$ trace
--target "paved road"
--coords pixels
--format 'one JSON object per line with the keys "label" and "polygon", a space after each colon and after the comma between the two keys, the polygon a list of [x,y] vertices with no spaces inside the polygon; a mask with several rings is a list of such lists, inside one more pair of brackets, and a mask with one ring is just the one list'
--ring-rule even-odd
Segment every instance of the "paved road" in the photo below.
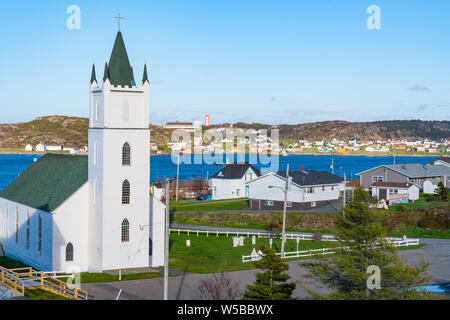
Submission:
{"label": "paved road", "polygon": [[[83,289],[87,290],[93,299],[102,299],[104,300],[115,299],[120,289],[123,289],[120,297],[121,301],[127,299],[154,300],[162,299],[163,282],[163,278],[156,278],[152,279],[147,279],[131,281],[105,283],[101,284],[88,284],[82,285]],[[421,255],[430,262],[430,270],[435,277],[431,284],[450,283],[450,240],[443,240],[423,239],[424,247],[419,249],[406,251],[400,251],[410,263],[415,263]],[[177,300],[182,299],[190,300],[195,298],[195,289],[200,279],[208,278],[211,275],[197,274],[182,274],[179,276],[169,278],[169,299]],[[256,270],[242,270],[244,271],[227,272],[233,279],[240,282],[240,288],[243,293],[246,284],[253,282]],[[298,261],[289,261],[290,267],[289,273],[295,281],[301,280],[305,273],[304,269],[300,267]],[[294,293],[294,297],[306,297],[307,293],[298,285]]]}

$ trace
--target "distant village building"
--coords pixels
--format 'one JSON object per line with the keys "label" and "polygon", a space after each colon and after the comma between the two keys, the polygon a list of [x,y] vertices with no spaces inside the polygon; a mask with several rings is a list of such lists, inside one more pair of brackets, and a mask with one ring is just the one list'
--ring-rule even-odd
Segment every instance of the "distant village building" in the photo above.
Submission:
{"label": "distant village building", "polygon": [[25,148],[25,151],[29,152],[33,151],[33,149],[32,145],[28,144],[27,144]]}
{"label": "distant village building", "polygon": [[51,146],[46,146],[46,150],[49,151],[62,151],[62,146],[54,145],[49,145]]}
{"label": "distant village building", "polygon": [[195,124],[191,122],[181,122],[177,121],[175,122],[167,122],[163,127],[167,129],[180,129],[185,130],[189,132],[193,132],[201,126]]}
{"label": "distant village building", "polygon": [[35,150],[38,152],[43,152],[47,151],[46,146],[40,143],[37,145]]}

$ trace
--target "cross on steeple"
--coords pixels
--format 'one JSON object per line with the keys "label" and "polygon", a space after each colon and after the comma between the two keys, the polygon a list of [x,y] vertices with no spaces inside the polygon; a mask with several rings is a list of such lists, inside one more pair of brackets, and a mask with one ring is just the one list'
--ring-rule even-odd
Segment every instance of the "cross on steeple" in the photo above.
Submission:
{"label": "cross on steeple", "polygon": [[120,14],[120,12],[117,17],[114,18],[118,19],[118,30],[120,33],[120,20],[125,18],[123,17],[121,17]]}

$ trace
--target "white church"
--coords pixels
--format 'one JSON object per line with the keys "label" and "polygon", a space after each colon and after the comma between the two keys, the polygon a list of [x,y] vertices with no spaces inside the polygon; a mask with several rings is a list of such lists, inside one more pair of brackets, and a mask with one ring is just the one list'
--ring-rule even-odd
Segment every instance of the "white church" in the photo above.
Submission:
{"label": "white church", "polygon": [[119,31],[116,37],[110,60],[105,65],[103,81],[98,83],[93,65],[90,86],[89,156],[79,156],[47,154],[31,166],[0,193],[0,242],[5,255],[42,271],[65,271],[74,266],[83,272],[100,272],[111,270],[162,266],[164,262],[164,228],[165,206],[150,194],[149,82],[145,65],[141,86],[136,85],[121,32]]}

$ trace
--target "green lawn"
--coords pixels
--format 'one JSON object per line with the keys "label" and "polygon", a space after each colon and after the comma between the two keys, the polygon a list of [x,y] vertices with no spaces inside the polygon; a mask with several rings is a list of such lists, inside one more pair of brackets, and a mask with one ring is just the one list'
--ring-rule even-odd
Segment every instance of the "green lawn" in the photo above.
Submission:
{"label": "green lawn", "polygon": [[[82,284],[91,283],[97,283],[112,282],[119,281],[119,275],[112,275],[104,273],[94,273],[82,272],[80,275],[80,281]],[[156,272],[150,272],[148,273],[122,274],[121,281],[135,280],[162,277],[163,274]],[[68,280],[65,278],[61,278],[58,280],[64,281]]]}
{"label": "green lawn", "polygon": [[176,204],[171,205],[170,211],[174,212],[179,211],[205,211],[228,210],[236,210],[248,208],[248,200],[238,200],[236,201],[215,201],[193,202],[183,202]]}
{"label": "green lawn", "polygon": [[[245,238],[245,247],[238,247],[234,248],[232,237],[221,236],[217,237],[212,235],[208,237],[204,235],[197,236],[193,235],[188,236],[184,234],[179,235],[175,234],[171,234],[170,261],[170,267],[182,271],[200,273],[208,273],[224,271],[234,271],[239,270],[254,269],[254,264],[250,262],[242,263],[242,255],[250,255],[254,246],[251,245],[251,238]],[[326,248],[335,246],[337,242],[328,242],[300,241],[299,250]],[[296,240],[287,240],[286,245],[286,251],[296,251]],[[269,239],[256,238],[256,249],[262,245],[269,246]],[[281,243],[281,239],[273,239],[273,249],[280,253]],[[186,240],[191,240],[191,247],[186,247]]]}
{"label": "green lawn", "polygon": [[421,228],[417,226],[403,226],[396,230],[389,232],[389,236],[396,237],[401,237],[406,234],[410,238],[420,238],[443,239],[450,239],[450,230],[426,230]]}

